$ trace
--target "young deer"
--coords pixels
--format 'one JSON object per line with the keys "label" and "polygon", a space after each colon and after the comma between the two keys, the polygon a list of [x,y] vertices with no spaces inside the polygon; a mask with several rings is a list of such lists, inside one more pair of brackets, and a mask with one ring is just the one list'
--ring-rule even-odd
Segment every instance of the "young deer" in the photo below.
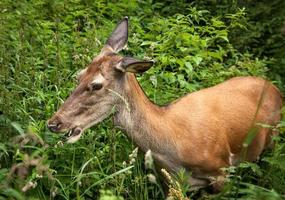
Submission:
{"label": "young deer", "polygon": [[151,102],[146,96],[135,77],[134,73],[143,73],[152,66],[153,61],[144,61],[129,57],[123,57],[117,53],[126,45],[128,38],[128,18],[126,17],[116,27],[98,56],[94,58],[91,64],[80,72],[78,76],[79,84],[75,90],[48,122],[48,128],[54,132],[68,132],[68,142],[76,142],[80,137],[84,130],[100,122],[109,116],[115,108],[114,123],[126,131],[127,135],[144,151],[151,150],[154,158],[159,167],[164,168],[173,173],[183,168],[192,172],[189,182],[193,188],[204,187],[214,182],[219,176],[224,177],[221,168],[233,165],[242,159],[243,143],[252,127],[257,127],[256,135],[248,148],[245,157],[248,161],[255,161],[263,150],[271,144],[271,134],[277,134],[269,129],[256,125],[257,122],[274,126],[280,119],[280,111],[282,104],[282,98],[277,88],[264,79],[255,77],[236,77],[215,86],[189,94],[166,106],[161,107]]}

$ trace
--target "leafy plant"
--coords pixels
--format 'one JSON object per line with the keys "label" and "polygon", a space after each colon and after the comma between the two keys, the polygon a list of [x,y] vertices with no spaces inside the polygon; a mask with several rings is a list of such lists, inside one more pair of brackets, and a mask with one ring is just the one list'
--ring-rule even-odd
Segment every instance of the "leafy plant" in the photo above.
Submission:
{"label": "leafy plant", "polygon": [[[0,151],[0,199],[139,199],[164,199],[165,195],[154,167],[149,168],[144,165],[143,155],[134,151],[134,147],[122,131],[112,128],[112,123],[110,119],[87,131],[82,139],[76,144],[66,144],[61,136],[49,132],[46,128],[46,121],[70,93],[74,87],[76,73],[87,65],[101,48],[116,22],[126,15],[130,17],[130,32],[128,48],[122,53],[131,56],[155,60],[155,66],[145,74],[137,77],[150,99],[159,104],[165,104],[183,95],[221,82],[231,77],[250,75],[267,77],[269,72],[271,78],[284,90],[282,51],[285,52],[282,43],[284,36],[278,31],[284,17],[281,10],[283,3],[279,0],[268,2],[262,1],[256,8],[252,0],[243,4],[235,1],[231,5],[227,2],[214,2],[207,4],[203,1],[195,1],[191,3],[182,0],[176,1],[122,1],[87,0],[55,1],[43,0],[23,1],[1,0],[0,5],[0,129],[1,136]],[[284,118],[277,127],[282,135],[274,138],[276,144],[273,150],[267,151],[257,163],[242,163],[236,167],[229,168],[229,180],[222,193],[215,195],[204,192],[190,195],[202,199],[227,199],[231,198],[252,199],[277,199],[284,198],[285,173],[284,168]],[[186,199],[188,186],[184,184],[182,173],[173,187]],[[266,11],[277,16],[269,19],[261,14]]]}

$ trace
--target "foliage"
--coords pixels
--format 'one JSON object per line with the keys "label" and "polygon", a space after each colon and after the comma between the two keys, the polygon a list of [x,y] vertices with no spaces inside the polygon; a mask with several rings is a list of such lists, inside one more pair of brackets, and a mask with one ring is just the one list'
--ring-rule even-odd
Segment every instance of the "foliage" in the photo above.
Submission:
{"label": "foliage", "polygon": [[[87,131],[82,139],[76,144],[64,144],[61,136],[49,132],[45,127],[46,121],[70,93],[75,84],[74,78],[77,71],[86,66],[99,51],[117,21],[126,15],[130,17],[130,35],[128,47],[122,54],[155,60],[155,66],[146,73],[138,78],[150,99],[159,104],[165,104],[183,95],[218,83],[231,77],[244,75],[268,76],[268,68],[270,77],[283,89],[284,83],[284,46],[284,35],[278,31],[285,18],[281,13],[282,1],[277,0],[267,3],[263,1],[256,8],[252,0],[243,4],[235,3],[230,5],[213,1],[211,5],[200,1],[189,3],[182,1],[129,1],[125,0],[117,1],[91,0],[51,1],[45,0],[23,1],[2,0],[0,5],[0,131],[2,138],[0,145],[0,199],[150,199],[163,199],[164,195],[159,180],[154,180],[155,168],[149,169],[143,165],[143,156],[136,151],[123,132],[112,127],[110,119]],[[204,199],[279,199],[284,198],[285,173],[284,156],[285,148],[283,135],[275,138],[276,144],[274,149],[265,153],[257,163],[243,163],[237,167],[229,168],[229,179],[222,193],[214,195],[205,192],[201,195],[192,192],[189,197]],[[268,11],[277,17],[270,19],[261,16],[260,8],[275,8]],[[177,190],[185,195],[184,186],[181,180]],[[277,128],[284,134],[284,119]]]}
{"label": "foliage", "polygon": [[[253,0],[237,1],[233,0],[227,1],[218,1],[211,1],[211,5],[209,7],[208,1],[194,1],[197,6],[209,9],[212,12],[232,19],[243,22],[241,26],[236,27],[236,29],[231,31],[230,38],[232,44],[241,52],[251,52],[255,57],[266,58],[271,62],[268,63],[269,75],[276,80],[279,87],[284,88],[285,66],[285,59],[284,61],[285,53],[285,2],[282,0],[277,0],[271,1],[263,0],[257,1]],[[241,15],[231,15],[241,9],[246,11]]]}

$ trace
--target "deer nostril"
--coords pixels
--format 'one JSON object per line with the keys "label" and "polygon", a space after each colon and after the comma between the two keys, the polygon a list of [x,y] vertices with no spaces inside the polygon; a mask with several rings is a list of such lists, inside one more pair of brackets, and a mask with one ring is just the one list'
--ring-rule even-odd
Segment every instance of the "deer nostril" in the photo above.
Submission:
{"label": "deer nostril", "polygon": [[57,132],[61,129],[62,123],[60,121],[52,122],[49,121],[47,125],[48,129],[53,132]]}

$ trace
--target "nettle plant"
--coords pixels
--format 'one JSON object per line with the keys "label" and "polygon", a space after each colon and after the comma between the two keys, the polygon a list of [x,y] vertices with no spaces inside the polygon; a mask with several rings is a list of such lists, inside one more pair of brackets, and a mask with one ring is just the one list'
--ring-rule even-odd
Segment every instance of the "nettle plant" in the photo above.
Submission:
{"label": "nettle plant", "polygon": [[[202,88],[211,86],[231,77],[242,75],[251,75],[264,76],[267,70],[265,66],[266,62],[264,60],[252,59],[250,54],[242,54],[233,47],[228,38],[230,31],[232,31],[238,22],[235,17],[229,18],[232,22],[227,23],[216,17],[210,16],[207,11],[197,11],[194,7],[188,10],[192,14],[186,15],[178,14],[172,17],[164,18],[157,18],[155,22],[148,23],[143,34],[138,34],[134,35],[134,39],[130,38],[130,49],[138,54],[142,54],[141,49],[137,47],[139,42],[144,48],[148,47],[147,56],[155,58],[156,67],[150,69],[141,82],[143,86],[152,99],[158,103],[165,103],[174,98],[184,93],[195,91]],[[135,32],[142,32],[140,30]]]}

